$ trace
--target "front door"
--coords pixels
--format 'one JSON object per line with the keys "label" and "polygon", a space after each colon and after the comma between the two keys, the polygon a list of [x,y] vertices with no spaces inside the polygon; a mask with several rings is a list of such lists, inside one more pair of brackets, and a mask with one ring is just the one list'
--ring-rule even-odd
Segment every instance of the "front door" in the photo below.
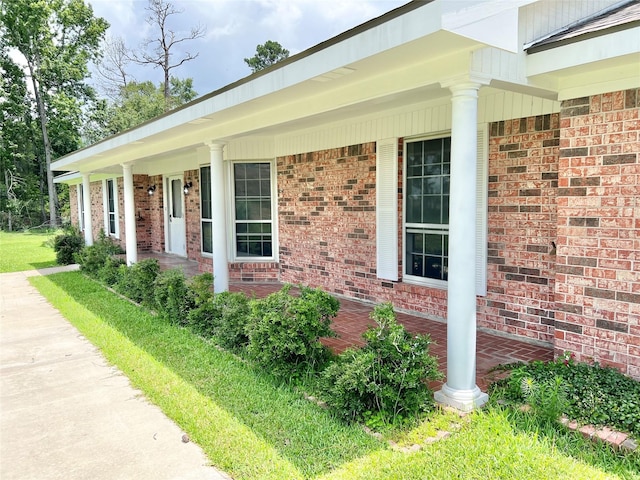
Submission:
{"label": "front door", "polygon": [[186,256],[186,237],[184,207],[183,182],[182,175],[167,177],[166,180],[167,204],[168,210],[167,214],[168,236],[168,241],[167,252],[182,256]]}

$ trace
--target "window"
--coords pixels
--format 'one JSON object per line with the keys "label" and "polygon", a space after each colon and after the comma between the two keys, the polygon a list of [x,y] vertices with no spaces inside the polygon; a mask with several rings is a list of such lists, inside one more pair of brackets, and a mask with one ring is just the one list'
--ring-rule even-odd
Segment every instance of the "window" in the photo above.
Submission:
{"label": "window", "polygon": [[259,163],[233,163],[234,216],[235,256],[239,258],[273,258],[273,219],[272,180],[272,164],[267,162]]}
{"label": "window", "polygon": [[105,219],[105,229],[108,235],[118,237],[119,233],[118,216],[117,182],[117,179],[108,179],[103,183],[104,189]]}
{"label": "window", "polygon": [[212,254],[213,250],[212,239],[212,213],[211,184],[211,168],[207,166],[200,168],[200,186],[201,220],[201,228],[202,252]]}
{"label": "window", "polygon": [[405,217],[404,221],[405,259],[405,275],[428,284],[437,285],[447,280],[448,276],[449,191],[451,142],[449,137],[405,142],[405,150]]}
{"label": "window", "polygon": [[78,210],[78,224],[80,231],[85,231],[84,216],[84,198],[83,185],[78,183],[77,188]]}

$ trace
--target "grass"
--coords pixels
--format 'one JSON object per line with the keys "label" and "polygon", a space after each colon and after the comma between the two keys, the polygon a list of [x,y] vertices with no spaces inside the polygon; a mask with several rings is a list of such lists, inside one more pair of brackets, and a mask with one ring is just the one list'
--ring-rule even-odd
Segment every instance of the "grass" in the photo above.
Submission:
{"label": "grass", "polygon": [[54,238],[57,233],[40,233],[8,232],[0,231],[0,273],[15,272],[51,267],[56,265],[55,253],[52,247],[46,243]]}
{"label": "grass", "polygon": [[[172,418],[201,446],[213,464],[226,471],[236,479],[285,479],[310,478],[326,480],[353,479],[506,478],[522,479],[539,478],[617,478],[640,479],[640,455],[621,456],[605,445],[594,444],[559,426],[542,426],[524,414],[496,407],[473,415],[450,437],[412,454],[391,450],[388,445],[367,435],[357,426],[347,426],[288,386],[275,383],[269,376],[255,371],[232,355],[221,351],[185,329],[173,326],[88,280],[78,272],[30,279],[34,284],[86,337],[101,349],[109,361],[119,367],[146,396]],[[420,443],[425,436],[432,436],[435,424],[440,428],[451,423],[450,417],[438,413],[434,418],[397,438],[402,444]]]}

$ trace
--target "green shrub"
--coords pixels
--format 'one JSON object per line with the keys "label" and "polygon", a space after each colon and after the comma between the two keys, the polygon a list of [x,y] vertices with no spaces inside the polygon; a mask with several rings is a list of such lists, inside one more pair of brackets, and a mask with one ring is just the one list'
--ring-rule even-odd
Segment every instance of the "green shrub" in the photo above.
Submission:
{"label": "green shrub", "polygon": [[180,269],[171,269],[163,272],[158,275],[154,284],[155,296],[155,305],[158,312],[173,323],[180,325],[186,325],[189,311],[195,307],[193,297],[190,293],[184,274]]}
{"label": "green shrub", "polygon": [[98,238],[92,246],[86,246],[74,256],[74,260],[80,265],[82,271],[91,276],[97,278],[100,270],[105,264],[107,259],[113,255],[122,254],[123,250],[111,238],[106,236],[103,230],[101,230]]}
{"label": "green shrub", "polygon": [[376,306],[370,317],[376,322],[377,326],[369,328],[363,335],[366,344],[360,349],[348,349],[332,364],[323,373],[325,400],[335,411],[348,420],[365,420],[372,426],[378,426],[385,423],[394,423],[431,408],[433,404],[432,394],[427,382],[442,378],[442,374],[438,371],[436,359],[429,354],[430,337],[426,335],[411,335],[397,321],[393,306],[389,303]]}
{"label": "green shrub", "polygon": [[249,341],[247,351],[256,363],[280,377],[298,377],[306,373],[314,372],[322,368],[330,356],[329,350],[318,340],[322,337],[336,336],[330,327],[332,318],[336,315],[339,308],[338,300],[321,290],[301,287],[299,296],[290,295],[291,285],[286,285],[280,291],[250,302],[251,317],[246,330]]}
{"label": "green shrub", "polygon": [[155,294],[154,290],[156,278],[161,270],[156,259],[145,259],[128,267],[124,265],[121,265],[115,288],[118,292],[126,296],[136,302],[151,306],[155,304]]}
{"label": "green shrub", "polygon": [[98,280],[111,287],[116,285],[120,279],[121,273],[120,267],[122,266],[126,268],[126,261],[122,258],[107,256],[102,267],[97,271],[96,275]]}
{"label": "green shrub", "polygon": [[74,263],[74,256],[81,251],[84,245],[84,239],[80,231],[76,229],[67,229],[65,232],[55,237],[53,247],[56,254],[56,262],[60,265],[68,265]]}
{"label": "green shrub", "polygon": [[244,293],[220,292],[189,313],[189,325],[197,332],[206,337],[212,337],[217,344],[224,348],[238,352],[248,344],[248,338],[246,330],[250,315],[249,299]]}
{"label": "green shrub", "polygon": [[566,401],[561,411],[571,419],[587,424],[605,425],[640,436],[640,382],[624,375],[614,368],[603,367],[596,363],[592,364],[574,362],[568,355],[551,362],[534,361],[529,364],[516,364],[505,366],[506,370],[512,370],[510,376],[493,384],[490,389],[493,397],[509,401],[520,402],[527,400],[522,388],[522,378],[531,378],[537,385],[553,382],[556,377],[560,378],[566,390]]}
{"label": "green shrub", "polygon": [[203,273],[193,277],[188,283],[188,287],[190,291],[196,306],[203,304],[213,298],[213,275],[210,273]]}

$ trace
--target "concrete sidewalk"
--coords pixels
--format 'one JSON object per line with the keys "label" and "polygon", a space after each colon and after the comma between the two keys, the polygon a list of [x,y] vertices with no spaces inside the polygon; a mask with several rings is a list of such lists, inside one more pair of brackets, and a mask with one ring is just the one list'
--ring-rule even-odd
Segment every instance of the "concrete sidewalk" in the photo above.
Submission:
{"label": "concrete sidewalk", "polygon": [[207,465],[207,459],[197,444],[182,442],[183,432],[155,406],[146,401],[121,372],[108,364],[96,348],[92,345],[51,306],[28,282],[27,276],[51,273],[60,269],[50,269],[41,271],[0,274],[0,476],[1,480],[22,479],[151,479],[218,480],[231,478]]}

